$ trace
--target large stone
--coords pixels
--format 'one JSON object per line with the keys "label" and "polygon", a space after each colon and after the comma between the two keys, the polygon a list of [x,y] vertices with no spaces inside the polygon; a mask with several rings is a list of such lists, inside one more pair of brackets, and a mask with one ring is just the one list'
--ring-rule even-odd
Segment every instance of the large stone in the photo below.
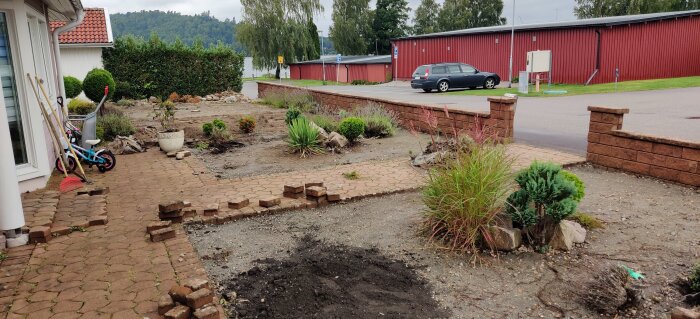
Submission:
{"label": "large stone", "polygon": [[226,103],[235,103],[239,101],[238,97],[236,96],[228,96],[222,100]]}
{"label": "large stone", "polygon": [[501,251],[512,251],[520,247],[522,239],[521,231],[519,229],[499,227],[500,226],[493,226],[490,228],[493,240],[494,249]]}
{"label": "large stone", "polygon": [[514,228],[512,218],[507,214],[503,212],[496,215],[493,220],[492,225],[508,229]]}
{"label": "large stone", "polygon": [[569,251],[573,248],[574,240],[578,233],[576,231],[570,224],[562,222],[555,227],[553,235],[548,245],[553,249],[565,251]]}
{"label": "large stone", "polygon": [[427,154],[421,154],[415,157],[412,161],[412,166],[422,167],[426,167],[434,165],[442,161],[447,156],[448,152],[446,151],[439,152],[435,152]]}
{"label": "large stone", "polygon": [[700,313],[696,310],[692,310],[680,307],[676,307],[671,311],[670,315],[670,319],[700,319]]}
{"label": "large stone", "polygon": [[584,243],[587,235],[587,233],[586,229],[576,222],[568,220],[564,220],[560,223],[572,234],[572,239],[574,243]]}
{"label": "large stone", "polygon": [[349,142],[346,137],[336,132],[331,132],[326,140],[326,145],[329,147],[338,148],[342,148],[346,146]]}
{"label": "large stone", "polygon": [[309,121],[309,125],[314,128],[318,130],[319,133],[318,140],[324,143],[329,139],[329,134],[322,128],[312,121]]}

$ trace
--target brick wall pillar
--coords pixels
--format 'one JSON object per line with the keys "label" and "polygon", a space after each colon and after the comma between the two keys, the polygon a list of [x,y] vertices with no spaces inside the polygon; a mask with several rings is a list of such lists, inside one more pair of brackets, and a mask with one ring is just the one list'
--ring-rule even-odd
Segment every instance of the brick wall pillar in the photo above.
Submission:
{"label": "brick wall pillar", "polygon": [[487,124],[495,126],[498,133],[498,137],[503,141],[507,141],[512,140],[514,129],[514,120],[515,110],[517,102],[517,98],[499,97],[489,97],[488,100],[490,104],[490,115]]}
{"label": "brick wall pillar", "polygon": [[590,116],[587,153],[587,160],[601,165],[594,154],[596,153],[592,148],[597,146],[591,142],[598,143],[601,138],[600,134],[611,134],[615,130],[622,130],[624,115],[630,112],[628,108],[613,108],[597,106],[589,106]]}

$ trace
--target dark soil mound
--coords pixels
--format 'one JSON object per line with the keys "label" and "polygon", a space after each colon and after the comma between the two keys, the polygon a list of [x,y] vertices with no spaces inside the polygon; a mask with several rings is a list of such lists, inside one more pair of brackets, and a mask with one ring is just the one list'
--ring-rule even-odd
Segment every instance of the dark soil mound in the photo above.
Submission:
{"label": "dark soil mound", "polygon": [[331,245],[306,236],[299,243],[295,250],[287,260],[269,260],[258,261],[264,265],[242,273],[228,284],[228,291],[236,291],[237,299],[233,302],[231,311],[236,312],[239,318],[445,318],[448,314],[431,296],[431,289],[427,282],[402,262],[391,260],[379,253],[377,249],[364,249],[352,247]]}

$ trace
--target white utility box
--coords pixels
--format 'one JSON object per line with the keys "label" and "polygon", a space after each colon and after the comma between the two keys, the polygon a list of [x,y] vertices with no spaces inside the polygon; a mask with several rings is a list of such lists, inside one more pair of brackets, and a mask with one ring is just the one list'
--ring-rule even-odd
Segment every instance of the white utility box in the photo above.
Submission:
{"label": "white utility box", "polygon": [[530,73],[542,73],[551,71],[551,51],[547,50],[545,51],[531,51],[527,53],[527,61],[526,70]]}

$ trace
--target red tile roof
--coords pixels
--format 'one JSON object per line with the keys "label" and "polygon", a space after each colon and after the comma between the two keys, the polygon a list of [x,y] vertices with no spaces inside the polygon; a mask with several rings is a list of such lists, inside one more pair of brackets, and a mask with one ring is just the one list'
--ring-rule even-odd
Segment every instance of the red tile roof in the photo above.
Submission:
{"label": "red tile roof", "polygon": [[[63,33],[59,36],[59,40],[60,44],[107,44],[111,43],[111,37],[109,33],[111,29],[107,25],[107,20],[104,9],[100,8],[84,8],[85,16],[82,23],[71,31]],[[66,24],[66,21],[50,21],[51,31]]]}

